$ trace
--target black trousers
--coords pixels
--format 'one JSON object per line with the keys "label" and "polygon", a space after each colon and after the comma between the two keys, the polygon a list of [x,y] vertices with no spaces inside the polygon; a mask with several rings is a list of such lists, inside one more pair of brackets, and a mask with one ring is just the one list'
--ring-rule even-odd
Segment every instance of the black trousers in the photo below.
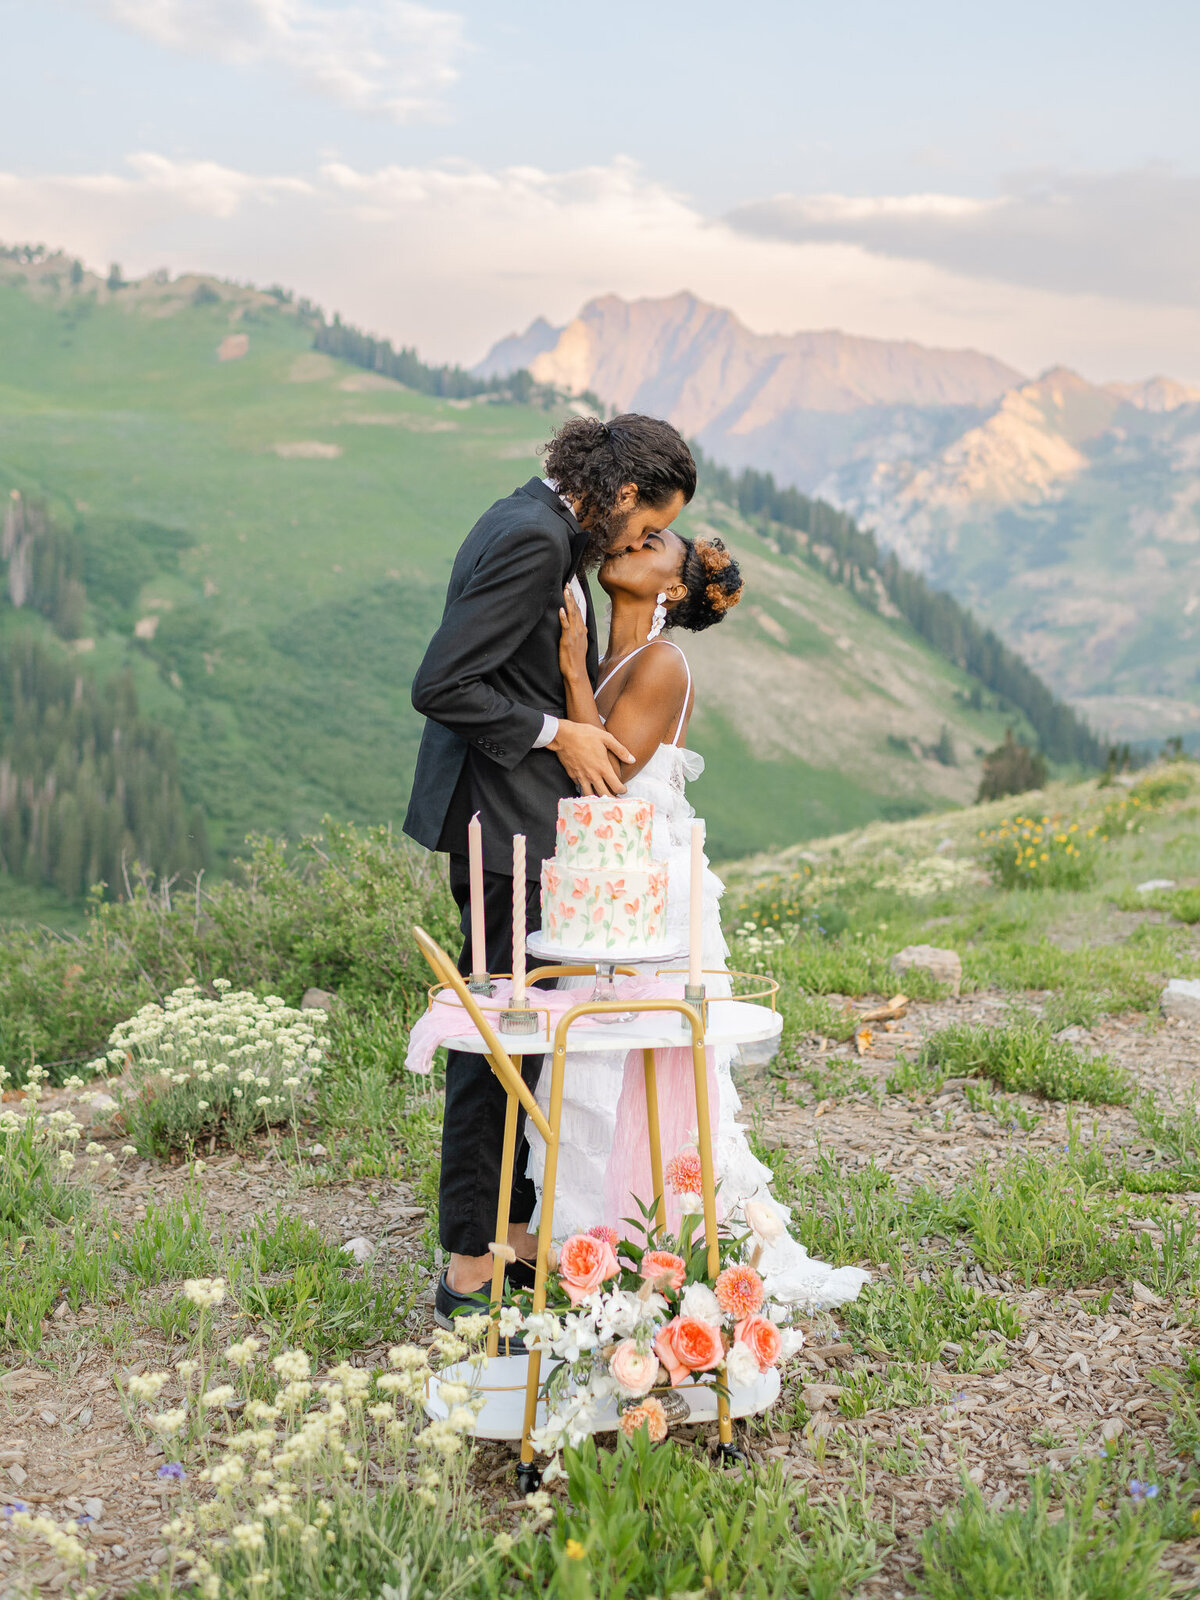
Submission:
{"label": "black trousers", "polygon": [[[473,1256],[485,1255],[494,1236],[507,1097],[485,1056],[450,1050],[447,1061],[439,1204],[439,1236],[442,1247],[454,1253]],[[512,965],[512,877],[484,872],[485,937],[489,972],[508,972]],[[511,1223],[529,1222],[537,1196],[532,1182],[525,1174],[528,1146],[524,1135],[525,1113],[521,1109],[510,1208]],[[470,972],[470,943],[469,872],[466,858],[451,854],[449,862],[450,887],[460,911],[464,942],[458,965],[464,975]],[[539,881],[530,879],[526,886],[526,925],[531,931],[541,925]],[[533,1090],[539,1078],[544,1056],[525,1056],[521,1059],[523,1079]]]}

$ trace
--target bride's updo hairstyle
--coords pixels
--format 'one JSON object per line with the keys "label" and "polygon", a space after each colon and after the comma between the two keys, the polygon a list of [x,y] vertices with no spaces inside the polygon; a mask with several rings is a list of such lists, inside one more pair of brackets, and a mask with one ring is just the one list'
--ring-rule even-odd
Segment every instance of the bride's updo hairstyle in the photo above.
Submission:
{"label": "bride's updo hairstyle", "polygon": [[700,631],[722,620],[727,611],[738,603],[744,590],[744,583],[738,565],[722,541],[717,537],[684,542],[685,552],[679,578],[687,588],[687,594],[667,610],[664,627],[681,627],[690,631]]}

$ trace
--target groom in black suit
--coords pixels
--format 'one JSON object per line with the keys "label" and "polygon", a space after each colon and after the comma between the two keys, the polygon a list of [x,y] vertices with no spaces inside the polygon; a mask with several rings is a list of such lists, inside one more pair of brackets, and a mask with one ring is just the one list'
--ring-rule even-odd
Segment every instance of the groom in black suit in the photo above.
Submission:
{"label": "groom in black suit", "polygon": [[[509,971],[512,964],[512,835],[523,832],[527,841],[527,927],[540,926],[539,863],[554,852],[557,801],[575,793],[615,795],[624,792],[618,762],[632,762],[631,753],[602,728],[569,721],[559,663],[560,615],[564,588],[571,587],[588,626],[588,671],[595,683],[598,656],[596,620],[585,573],[611,552],[640,548],[648,534],[669,526],[695,492],[696,466],[683,438],[664,421],[633,414],[605,423],[582,417],[566,422],[546,448],[547,480],[535,477],[484,513],[459,549],[452,570],[443,618],[413,682],[412,701],[426,721],[404,831],[428,848],[450,854],[450,880],[466,940],[470,924],[467,825],[477,811],[482,821],[485,922],[489,971]],[[505,1097],[484,1056],[448,1053],[440,1195],[440,1239],[451,1260],[437,1288],[436,1315],[444,1323],[488,1282],[499,1183]],[[536,1195],[524,1171],[526,1144],[521,1134],[512,1194],[509,1242],[526,1262],[536,1251],[536,1239],[528,1230]],[[541,1057],[524,1057],[522,1071],[532,1088],[540,1075]],[[459,970],[470,971],[469,943],[464,942]]]}

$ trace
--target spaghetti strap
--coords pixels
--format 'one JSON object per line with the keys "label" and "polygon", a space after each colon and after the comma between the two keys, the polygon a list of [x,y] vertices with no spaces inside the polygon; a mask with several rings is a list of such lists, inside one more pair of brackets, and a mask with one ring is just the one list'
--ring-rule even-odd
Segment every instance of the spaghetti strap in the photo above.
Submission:
{"label": "spaghetti strap", "polygon": [[[671,745],[677,747],[683,728],[691,695],[692,681],[690,666],[682,649],[671,640],[666,639],[659,641],[675,649],[683,659],[687,676],[687,683],[680,716]],[[596,687],[593,696],[598,696],[619,670],[624,667],[654,641],[649,641],[628,654],[619,661]]]}

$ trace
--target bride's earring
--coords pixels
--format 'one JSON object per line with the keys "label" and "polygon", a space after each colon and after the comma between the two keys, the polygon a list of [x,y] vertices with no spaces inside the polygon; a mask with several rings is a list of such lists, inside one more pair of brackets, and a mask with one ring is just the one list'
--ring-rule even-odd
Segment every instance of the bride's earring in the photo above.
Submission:
{"label": "bride's earring", "polygon": [[666,592],[659,592],[656,597],[656,603],[653,615],[652,624],[647,637],[647,643],[652,642],[662,632],[666,617]]}

